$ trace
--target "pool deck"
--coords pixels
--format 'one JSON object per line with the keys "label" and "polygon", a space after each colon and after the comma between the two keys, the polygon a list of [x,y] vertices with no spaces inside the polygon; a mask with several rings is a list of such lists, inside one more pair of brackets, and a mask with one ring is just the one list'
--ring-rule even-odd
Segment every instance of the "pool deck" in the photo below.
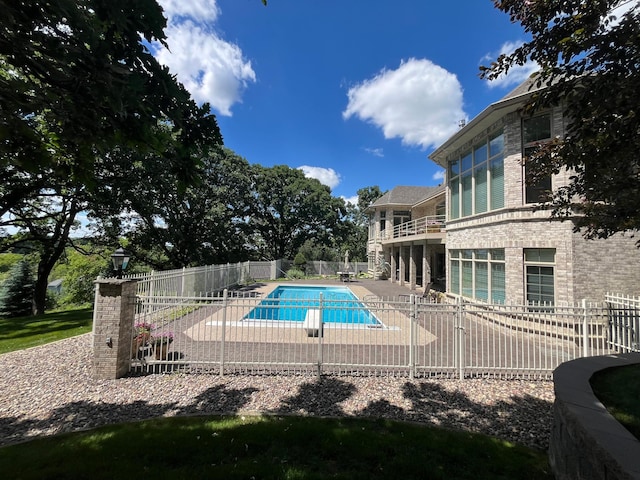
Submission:
{"label": "pool deck", "polygon": [[[243,342],[274,343],[290,342],[299,343],[317,343],[317,337],[309,336],[303,326],[302,322],[240,321],[255,305],[242,300],[229,299],[227,312],[217,311],[183,333],[195,341],[208,341],[221,337],[223,328],[225,328],[224,337],[231,341],[235,338]],[[405,312],[393,308],[383,302],[378,309],[371,310],[382,323],[384,328],[374,328],[360,325],[352,326],[348,325],[324,324],[323,342],[341,344],[355,342],[359,344],[372,345],[382,344],[382,336],[386,345],[407,345],[409,333],[409,319]],[[382,280],[358,279],[348,282],[344,282],[331,278],[280,282],[257,283],[242,290],[259,294],[262,299],[279,285],[307,285],[339,287],[347,287],[362,301],[366,295],[373,295],[387,299],[411,294],[422,295],[422,293]],[[429,332],[418,326],[424,339],[434,341],[435,337]],[[238,326],[244,330],[238,339],[237,332]]]}

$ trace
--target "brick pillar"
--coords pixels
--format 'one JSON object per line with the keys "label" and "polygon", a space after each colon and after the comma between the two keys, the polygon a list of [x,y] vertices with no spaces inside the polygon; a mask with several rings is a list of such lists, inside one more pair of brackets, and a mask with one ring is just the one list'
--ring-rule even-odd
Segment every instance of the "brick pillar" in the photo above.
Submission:
{"label": "brick pillar", "polygon": [[127,374],[130,367],[135,309],[136,280],[108,278],[96,280],[96,294],[94,310],[93,343],[93,350],[94,356],[93,363],[94,377],[101,379],[114,379],[119,378]]}

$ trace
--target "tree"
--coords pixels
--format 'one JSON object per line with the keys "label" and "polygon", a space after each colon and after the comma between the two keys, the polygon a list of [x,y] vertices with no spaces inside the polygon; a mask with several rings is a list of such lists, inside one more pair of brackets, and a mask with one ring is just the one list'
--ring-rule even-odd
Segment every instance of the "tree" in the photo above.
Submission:
{"label": "tree", "polygon": [[380,190],[379,186],[363,187],[357,191],[358,197],[357,205],[347,204],[346,213],[343,219],[340,227],[343,237],[341,244],[342,253],[348,249],[350,253],[350,258],[354,261],[367,261],[367,246],[369,227],[369,215],[365,212],[368,207],[383,194]]}
{"label": "tree", "polygon": [[[43,0],[0,1],[0,8],[3,12],[0,22],[0,163],[3,169],[9,166],[26,176],[48,168],[89,186],[93,184],[95,159],[110,151],[114,145],[125,144],[147,150],[158,150],[155,127],[159,121],[168,121],[184,148],[176,151],[179,167],[174,171],[186,184],[191,181],[195,166],[188,146],[195,142],[222,143],[215,117],[209,112],[209,106],[198,107],[184,87],[153,57],[147,45],[154,40],[164,43],[166,21],[156,0],[61,0],[54,2]],[[24,196],[26,188],[37,189],[41,184],[28,182],[26,186],[3,192],[0,202],[0,216]]]}
{"label": "tree", "polygon": [[[550,204],[553,218],[573,220],[576,231],[581,231],[586,238],[605,238],[617,232],[636,232],[640,227],[640,136],[640,98],[637,94],[640,89],[640,7],[638,3],[618,0],[553,0],[547,1],[495,0],[495,7],[510,15],[512,21],[520,23],[532,38],[510,54],[501,55],[490,67],[481,67],[481,77],[493,79],[530,60],[536,62],[540,68],[533,78],[535,87],[545,87],[534,93],[525,108],[525,112],[532,113],[554,105],[564,106],[568,123],[565,137],[541,146],[525,160],[528,170],[533,172],[528,182],[535,183],[539,178],[568,169],[571,182],[554,192]],[[630,9],[618,18],[612,15],[614,8],[626,6]]]}
{"label": "tree", "polygon": [[64,253],[52,272],[53,279],[62,278],[62,293],[58,303],[64,305],[80,305],[93,302],[95,293],[95,281],[98,276],[108,276],[113,268],[109,257],[112,251],[108,251],[103,247],[98,247],[86,242],[80,242],[75,247],[67,247]]}
{"label": "tree", "polygon": [[360,212],[364,215],[365,210],[379,198],[386,193],[381,191],[379,185],[364,187],[357,191],[358,199],[357,207]]}
{"label": "tree", "polygon": [[257,257],[269,259],[292,258],[307,240],[312,239],[319,243],[333,243],[333,238],[340,217],[344,214],[345,206],[343,200],[332,196],[329,188],[315,179],[305,177],[302,171],[283,165],[268,168],[260,165],[252,165],[252,199],[248,213],[247,226]]}
{"label": "tree", "polygon": [[177,177],[167,174],[164,160],[161,156],[121,150],[120,154],[130,158],[125,164],[133,167],[128,171],[105,171],[103,184],[111,187],[98,189],[100,200],[93,203],[92,216],[99,219],[108,237],[107,243],[115,244],[124,236],[127,240],[127,247],[136,259],[158,269],[178,268],[190,266],[234,262],[246,259],[247,253],[244,218],[248,207],[250,183],[248,162],[230,150],[222,148],[201,157],[197,182],[182,190]]}
{"label": "tree", "polygon": [[32,314],[33,304],[33,288],[34,290],[33,276],[29,262],[25,259],[21,259],[12,269],[9,278],[5,281],[0,290],[0,317],[10,317],[27,316]]}
{"label": "tree", "polygon": [[[179,193],[198,181],[199,161],[211,149],[222,143],[220,132],[208,105],[197,106],[185,88],[150,54],[149,45],[152,41],[164,42],[165,19],[156,0],[62,0],[55,2],[40,0],[23,0],[8,2],[0,0],[3,15],[0,19],[0,194],[0,216],[4,225],[20,229],[22,243],[38,249],[39,259],[35,291],[36,313],[44,312],[48,275],[65,248],[77,213],[103,198],[97,191],[118,188],[117,183],[126,182],[126,173],[131,170],[130,157],[120,154],[120,149],[161,156],[164,174],[176,179],[176,188]],[[126,172],[121,176],[110,175],[110,184],[104,184],[106,172]]]}

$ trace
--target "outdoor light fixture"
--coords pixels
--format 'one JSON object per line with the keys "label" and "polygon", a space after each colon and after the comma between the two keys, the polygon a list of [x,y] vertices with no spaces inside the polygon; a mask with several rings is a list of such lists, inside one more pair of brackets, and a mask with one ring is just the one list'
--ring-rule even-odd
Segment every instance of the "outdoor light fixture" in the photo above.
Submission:
{"label": "outdoor light fixture", "polygon": [[116,278],[122,279],[123,271],[127,268],[130,257],[129,253],[120,246],[111,256],[111,258],[113,263],[114,271],[116,271]]}

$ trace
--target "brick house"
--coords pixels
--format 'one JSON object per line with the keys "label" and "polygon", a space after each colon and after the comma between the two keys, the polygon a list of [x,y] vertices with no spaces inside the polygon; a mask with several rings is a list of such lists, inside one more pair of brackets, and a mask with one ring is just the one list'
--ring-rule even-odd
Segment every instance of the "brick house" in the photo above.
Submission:
{"label": "brick house", "polygon": [[551,221],[549,210],[536,208],[548,192],[568,182],[570,175],[566,171],[543,180],[535,186],[525,185],[525,167],[522,163],[523,154],[537,143],[563,136],[566,122],[561,108],[554,108],[532,116],[522,115],[521,106],[531,93],[528,80],[499,101],[489,106],[431,154],[429,158],[446,169],[446,218],[447,292],[490,302],[572,304],[581,300],[602,301],[606,292],[637,294],[640,287],[640,251],[635,244],[638,239],[629,234],[617,234],[607,239],[585,240],[580,233],[574,233],[572,222]]}
{"label": "brick house", "polygon": [[[572,222],[550,220],[550,211],[540,208],[540,203],[549,192],[570,181],[566,171],[540,181],[536,186],[526,186],[523,159],[526,150],[541,142],[563,136],[566,122],[561,108],[554,108],[531,116],[523,115],[521,107],[531,93],[528,80],[496,103],[490,105],[431,154],[429,158],[447,170],[444,187],[396,187],[372,204],[368,210],[371,220],[368,246],[370,271],[380,276],[382,263],[391,281],[417,288],[447,276],[441,287],[451,294],[496,303],[522,303],[573,304],[582,300],[603,301],[605,293],[614,292],[637,295],[640,290],[640,252],[632,235],[619,233],[607,239],[587,240],[573,230]],[[415,221],[425,215],[424,223],[432,221],[440,226],[438,233],[418,228]]]}
{"label": "brick house", "polygon": [[424,287],[438,278],[444,279],[445,271],[445,250],[444,246],[445,236],[444,224],[445,220],[445,186],[434,187],[398,186],[387,192],[366,209],[370,219],[367,250],[368,254],[369,270],[376,278],[387,278],[391,281],[408,286],[412,289]]}

